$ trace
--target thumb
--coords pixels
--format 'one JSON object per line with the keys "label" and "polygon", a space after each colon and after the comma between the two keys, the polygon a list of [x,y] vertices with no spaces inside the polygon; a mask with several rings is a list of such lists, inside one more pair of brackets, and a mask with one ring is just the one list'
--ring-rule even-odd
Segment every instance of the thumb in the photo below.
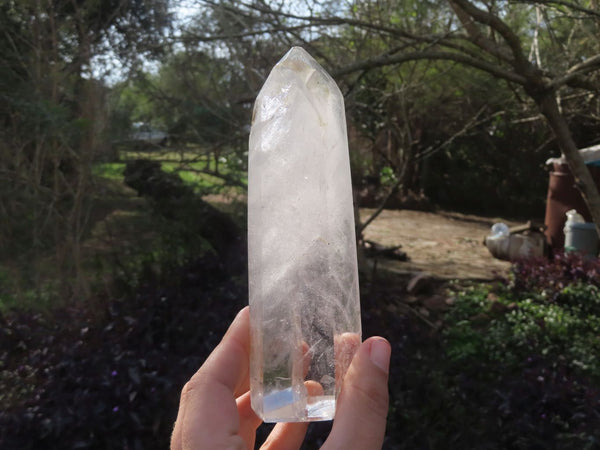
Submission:
{"label": "thumb", "polygon": [[381,449],[385,433],[389,399],[388,390],[388,375],[391,347],[388,341],[379,337],[372,337],[363,342],[356,353],[344,378],[343,384],[331,433],[322,448],[329,450],[335,449],[362,450]]}

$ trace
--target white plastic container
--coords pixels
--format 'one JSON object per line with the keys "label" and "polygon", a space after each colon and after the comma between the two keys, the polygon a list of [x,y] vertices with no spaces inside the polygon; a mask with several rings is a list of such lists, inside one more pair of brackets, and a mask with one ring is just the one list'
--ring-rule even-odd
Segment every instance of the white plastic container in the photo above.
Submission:
{"label": "white plastic container", "polygon": [[588,223],[573,223],[565,225],[565,251],[577,251],[587,255],[596,256],[599,251],[599,246],[600,242],[598,236],[594,223],[586,222]]}

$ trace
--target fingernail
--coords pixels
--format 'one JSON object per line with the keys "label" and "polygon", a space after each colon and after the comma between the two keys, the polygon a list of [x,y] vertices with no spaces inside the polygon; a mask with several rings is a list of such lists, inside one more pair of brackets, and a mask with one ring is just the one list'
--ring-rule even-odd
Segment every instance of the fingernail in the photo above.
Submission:
{"label": "fingernail", "polygon": [[380,338],[373,340],[371,345],[370,352],[370,358],[373,363],[380,368],[385,372],[388,373],[391,353],[391,345],[384,339]]}

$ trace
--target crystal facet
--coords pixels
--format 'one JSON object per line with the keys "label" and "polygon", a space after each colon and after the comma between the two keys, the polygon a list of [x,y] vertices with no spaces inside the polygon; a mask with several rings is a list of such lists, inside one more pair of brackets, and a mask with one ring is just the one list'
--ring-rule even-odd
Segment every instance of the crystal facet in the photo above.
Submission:
{"label": "crystal facet", "polygon": [[250,373],[252,408],[266,422],[295,422],[333,419],[342,379],[361,340],[359,293],[351,180],[343,96],[334,81],[303,48],[293,47],[273,69],[256,99],[249,144],[248,231],[251,344]]}

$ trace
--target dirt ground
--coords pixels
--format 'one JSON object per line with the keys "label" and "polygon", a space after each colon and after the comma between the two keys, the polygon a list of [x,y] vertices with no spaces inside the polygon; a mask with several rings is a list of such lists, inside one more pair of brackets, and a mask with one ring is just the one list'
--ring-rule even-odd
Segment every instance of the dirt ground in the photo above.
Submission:
{"label": "dirt ground", "polygon": [[[491,279],[498,275],[506,275],[511,264],[494,258],[483,244],[483,238],[488,234],[492,225],[497,222],[504,222],[510,227],[519,223],[499,218],[491,218],[447,212],[427,212],[404,210],[385,210],[365,229],[364,238],[386,246],[402,245],[401,250],[407,253],[409,260],[405,262],[379,258],[378,266],[400,273],[427,272],[438,278],[464,280],[468,279],[481,280]],[[361,221],[365,221],[374,211],[370,209],[360,209]]]}
{"label": "dirt ground", "polygon": [[[377,263],[379,267],[404,275],[410,275],[421,272],[427,272],[437,278],[448,280],[492,280],[496,275],[507,275],[511,263],[495,259],[483,244],[484,237],[489,234],[491,226],[498,222],[504,222],[510,227],[523,223],[502,218],[477,216],[445,211],[428,212],[408,210],[385,210],[365,229],[364,238],[385,246],[401,246],[401,250],[407,253],[408,261],[397,261],[379,257]],[[205,199],[217,206],[230,203],[230,199],[219,196],[206,196]],[[373,214],[374,209],[361,208],[360,215],[362,223]]]}

